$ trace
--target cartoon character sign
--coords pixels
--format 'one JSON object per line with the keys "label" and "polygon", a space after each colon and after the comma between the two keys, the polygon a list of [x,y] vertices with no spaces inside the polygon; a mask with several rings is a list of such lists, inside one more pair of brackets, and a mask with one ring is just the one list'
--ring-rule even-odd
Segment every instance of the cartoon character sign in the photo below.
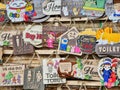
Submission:
{"label": "cartoon character sign", "polygon": [[12,1],[8,2],[7,6],[6,4],[7,14],[9,18],[12,22],[20,22],[24,20],[23,14],[24,16],[26,3],[24,0],[10,0]]}
{"label": "cartoon character sign", "polygon": [[114,86],[117,86],[119,83],[117,75],[117,70],[116,72],[117,68],[117,64],[119,61],[119,59],[117,58],[112,59],[107,57],[108,58],[104,58],[99,62],[98,73],[101,79],[101,83],[107,87],[108,88],[110,88]]}

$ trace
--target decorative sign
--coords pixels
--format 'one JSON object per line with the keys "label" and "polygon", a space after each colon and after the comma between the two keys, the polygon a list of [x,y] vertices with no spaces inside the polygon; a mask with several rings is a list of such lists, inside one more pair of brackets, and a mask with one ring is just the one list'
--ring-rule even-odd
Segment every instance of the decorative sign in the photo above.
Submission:
{"label": "decorative sign", "polygon": [[14,53],[13,51],[14,55],[28,54],[30,54],[34,52],[34,48],[31,44],[27,43],[26,44],[22,38],[22,35],[15,35],[12,37],[13,45],[13,49]]}
{"label": "decorative sign", "polygon": [[82,55],[81,48],[80,50],[79,43],[76,41],[78,41],[79,35],[79,31],[74,27],[73,27],[66,32],[60,36],[60,38],[58,50],[62,52],[71,54]]}
{"label": "decorative sign", "polygon": [[62,16],[71,17],[77,17],[82,16],[82,12],[83,4],[84,4],[83,0],[62,0],[62,8],[61,12]]}
{"label": "decorative sign", "polygon": [[24,75],[24,73],[25,65],[17,65],[13,64],[15,65],[4,65],[0,67],[0,86],[19,86],[23,85]]}
{"label": "decorative sign", "polygon": [[43,46],[45,47],[52,48],[56,48],[58,45],[58,37],[62,34],[67,31],[67,27],[63,26],[43,26]]}
{"label": "decorative sign", "polygon": [[109,27],[107,27],[103,29],[99,29],[96,33],[96,36],[98,44],[113,44],[120,43],[120,33],[113,33],[113,29]]}
{"label": "decorative sign", "polygon": [[118,86],[119,82],[117,74],[117,65],[119,61],[119,59],[117,58],[112,59],[107,57],[107,58],[100,59],[102,60],[99,62],[98,69],[98,73],[100,77],[102,85],[104,85],[108,88],[110,88],[114,86]]}
{"label": "decorative sign", "polygon": [[52,15],[61,14],[61,0],[46,0],[42,3],[43,13],[46,15]]}
{"label": "decorative sign", "polygon": [[60,77],[65,78],[71,78],[76,77],[77,73],[76,70],[77,66],[76,62],[71,62],[68,60],[60,60],[58,67],[58,73]]}
{"label": "decorative sign", "polygon": [[[7,31],[9,30],[5,31],[5,30],[1,32],[0,37],[0,41],[4,42],[8,42],[10,44],[6,45],[4,46],[8,46],[9,45],[9,46],[13,46],[12,37],[13,35],[20,34],[20,31],[14,30]],[[3,45],[4,45],[4,44],[3,43]]]}
{"label": "decorative sign", "polygon": [[36,16],[36,12],[35,12],[32,4],[30,4],[32,3],[27,1],[27,3],[25,7],[25,11],[24,18],[25,21],[31,21],[33,16]]}
{"label": "decorative sign", "polygon": [[49,61],[45,59],[44,61],[43,59],[43,80],[44,84],[55,84],[66,83],[66,79],[64,78],[60,78],[57,71],[58,69],[59,61],[62,59],[64,60],[64,58],[54,58],[53,59]]}
{"label": "decorative sign", "polygon": [[32,17],[32,22],[42,22],[47,20],[50,16],[48,16],[44,14],[43,15],[42,4],[45,0],[32,0],[32,1],[34,5],[34,9],[36,13],[36,14],[37,15]]}
{"label": "decorative sign", "polygon": [[120,57],[120,44],[119,43],[117,44],[112,44],[114,45],[109,44],[101,45],[97,44],[95,48],[95,52],[100,56],[106,56],[107,55]]}
{"label": "decorative sign", "polygon": [[86,35],[81,35],[78,40],[78,43],[80,47],[82,52],[86,54],[91,54],[95,52],[96,38],[92,36]]}
{"label": "decorative sign", "polygon": [[8,21],[8,18],[5,10],[0,10],[0,24],[3,24]]}
{"label": "decorative sign", "polygon": [[114,4],[112,4],[111,8],[112,6],[111,10],[112,9],[111,13],[112,12],[108,17],[110,17],[108,18],[114,22],[118,22],[120,19],[120,7],[119,9],[120,5],[120,1],[116,0],[118,1],[114,0]]}
{"label": "decorative sign", "polygon": [[7,14],[9,18],[12,22],[19,22],[24,21],[24,16],[23,16],[25,12],[25,10],[26,2],[23,0],[12,0],[6,5],[7,13]]}
{"label": "decorative sign", "polygon": [[79,35],[88,35],[95,36],[96,35],[96,31],[93,31],[92,28],[86,28],[85,30],[80,32]]}
{"label": "decorative sign", "polygon": [[23,30],[23,36],[24,42],[28,42],[35,46],[39,46],[37,45],[41,46],[43,46],[39,44],[42,44],[42,26],[40,25],[28,25],[26,29],[25,30],[24,32]]}
{"label": "decorative sign", "polygon": [[97,70],[98,71],[97,67],[98,65],[98,60],[90,59],[86,59],[88,60],[83,60],[82,65],[83,63],[83,67],[81,71],[81,76],[83,76],[82,79],[91,80],[100,80]]}
{"label": "decorative sign", "polygon": [[24,74],[24,84],[23,88],[26,89],[34,89],[37,90],[35,89],[44,90],[43,77],[42,72],[43,74],[42,66],[39,66],[41,67],[37,67],[32,69],[25,69]]}
{"label": "decorative sign", "polygon": [[104,13],[105,10],[104,9],[105,1],[107,0],[86,0],[83,8],[84,9],[82,13],[82,14],[92,18],[94,17],[95,18],[101,17]]}

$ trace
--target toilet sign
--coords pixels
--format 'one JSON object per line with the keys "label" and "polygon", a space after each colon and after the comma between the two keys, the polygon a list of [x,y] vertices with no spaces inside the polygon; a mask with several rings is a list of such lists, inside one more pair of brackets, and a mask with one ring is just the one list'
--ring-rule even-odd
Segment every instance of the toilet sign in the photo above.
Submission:
{"label": "toilet sign", "polygon": [[59,61],[62,59],[60,58],[53,58],[53,59],[49,61],[47,60],[43,60],[43,80],[44,84],[55,84],[66,83],[66,79],[62,78],[60,78],[57,71],[59,63]]}

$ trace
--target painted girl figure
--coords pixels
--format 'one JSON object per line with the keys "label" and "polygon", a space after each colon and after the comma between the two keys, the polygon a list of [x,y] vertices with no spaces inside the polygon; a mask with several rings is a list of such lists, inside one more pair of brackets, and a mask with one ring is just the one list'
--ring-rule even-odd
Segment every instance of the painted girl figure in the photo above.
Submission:
{"label": "painted girl figure", "polygon": [[54,45],[53,44],[55,40],[55,33],[54,32],[50,32],[48,33],[47,46],[49,48],[54,48]]}

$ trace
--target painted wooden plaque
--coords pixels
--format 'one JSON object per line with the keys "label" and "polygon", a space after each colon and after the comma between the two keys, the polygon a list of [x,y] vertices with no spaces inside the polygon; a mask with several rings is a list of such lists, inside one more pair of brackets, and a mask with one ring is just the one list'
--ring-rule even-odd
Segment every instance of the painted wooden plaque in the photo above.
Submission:
{"label": "painted wooden plaque", "polygon": [[61,14],[61,0],[46,0],[42,3],[43,13],[46,15],[57,15]]}
{"label": "painted wooden plaque", "polygon": [[67,17],[78,17],[82,16],[82,8],[84,3],[83,0],[62,0],[62,6],[61,11],[61,15]]}
{"label": "painted wooden plaque", "polygon": [[82,73],[80,74],[83,74],[83,78],[81,79],[92,80],[98,80],[99,81],[100,80],[97,70],[98,72],[97,66],[98,68],[98,62],[100,61],[92,59],[86,59],[88,60],[83,60],[82,65],[83,63]]}
{"label": "painted wooden plaque", "polygon": [[15,65],[6,65],[0,66],[0,86],[19,86],[23,85],[24,77],[24,73],[25,65],[19,65],[15,64],[17,65],[13,64]]}
{"label": "painted wooden plaque", "polygon": [[24,84],[23,88],[26,89],[34,89],[37,90],[35,89],[39,90],[37,89],[42,90],[44,90],[43,78],[43,74],[41,73],[43,73],[42,66],[37,67],[32,69],[25,69],[24,74]]}
{"label": "painted wooden plaque", "polygon": [[57,48],[58,46],[58,37],[67,31],[67,27],[65,26],[45,26],[47,25],[43,26],[43,47],[53,48]]}
{"label": "painted wooden plaque", "polygon": [[34,9],[36,13],[36,14],[37,15],[32,17],[32,22],[38,22],[36,23],[47,21],[45,20],[49,19],[50,16],[43,14],[42,5],[42,3],[46,0],[32,0],[32,1],[34,5]]}
{"label": "painted wooden plaque", "polygon": [[85,0],[85,3],[83,7],[84,10],[83,10],[82,14],[88,16],[90,18],[96,18],[100,17],[104,14],[105,8],[104,10],[105,5],[105,1],[107,0]]}
{"label": "painted wooden plaque", "polygon": [[54,58],[50,60],[49,61],[45,59],[43,61],[43,80],[44,84],[55,84],[66,83],[66,79],[64,78],[60,78],[58,72],[57,73],[59,62],[59,61],[63,59],[64,61],[64,58]]}
{"label": "painted wooden plaque", "polygon": [[[1,32],[1,34],[0,34],[0,42],[3,42],[4,43],[6,40],[9,44],[7,46],[13,46],[12,37],[13,35],[20,34],[20,31],[17,31],[17,30],[10,30],[9,32],[8,30],[5,31],[5,30]],[[4,46],[4,45],[3,45]],[[5,46],[6,46],[6,45]]]}
{"label": "painted wooden plaque", "polygon": [[118,67],[117,67],[120,60],[120,59],[116,58],[110,59],[112,58],[106,57],[106,58],[102,58],[99,63],[98,68],[98,73],[100,77],[101,81],[100,79],[102,85],[106,86],[108,88],[115,87],[113,86],[118,86],[119,82],[118,78],[119,80],[117,72],[119,71]]}
{"label": "painted wooden plaque", "polygon": [[14,55],[30,54],[34,52],[34,47],[29,43],[25,43],[23,39],[21,34],[19,35],[15,35],[12,37],[13,45],[13,49],[14,53],[13,51]]}
{"label": "painted wooden plaque", "polygon": [[96,45],[95,50],[95,51],[100,57],[105,56],[110,56],[108,55],[113,56],[115,56],[120,57],[120,44],[119,43],[117,44],[112,44],[114,45],[108,44],[102,45],[98,44]]}
{"label": "painted wooden plaque", "polygon": [[32,45],[38,47],[36,46],[42,47],[42,26],[40,25],[35,25],[31,26],[33,25],[28,25],[26,29],[25,30],[24,32],[23,30],[23,36],[24,42],[28,42],[32,44]]}
{"label": "painted wooden plaque", "polygon": [[7,15],[12,22],[19,22],[24,21],[24,17],[23,16],[25,12],[25,7],[26,3],[25,0],[10,0],[12,1],[8,2],[7,6],[6,4]]}
{"label": "painted wooden plaque", "polygon": [[96,38],[92,36],[88,35],[81,35],[78,40],[78,43],[80,47],[82,52],[85,54],[91,54],[95,52]]}
{"label": "painted wooden plaque", "polygon": [[77,42],[79,37],[79,31],[75,28],[77,27],[73,27],[59,37],[60,38],[58,50],[61,52],[68,53],[69,54],[82,55],[82,52],[79,46],[79,43]]}

